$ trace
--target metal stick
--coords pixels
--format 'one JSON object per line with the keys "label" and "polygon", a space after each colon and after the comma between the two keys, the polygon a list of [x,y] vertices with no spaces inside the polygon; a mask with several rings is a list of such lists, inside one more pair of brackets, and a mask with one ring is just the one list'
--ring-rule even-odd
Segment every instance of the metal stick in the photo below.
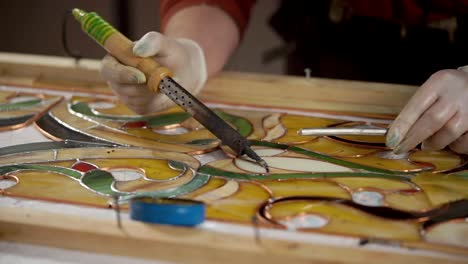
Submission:
{"label": "metal stick", "polygon": [[339,128],[304,128],[297,131],[298,135],[309,136],[327,136],[348,135],[357,135],[380,136],[385,136],[388,130],[387,128],[345,128],[341,127]]}
{"label": "metal stick", "polygon": [[252,220],[252,224],[254,228],[254,235],[256,243],[259,244],[261,243],[260,234],[260,232],[258,224],[258,220],[257,215],[253,215],[251,219]]}
{"label": "metal stick", "polygon": [[116,215],[117,223],[118,228],[121,229],[122,227],[121,221],[120,208],[119,203],[118,199],[119,201],[119,197],[118,195],[114,195],[113,197],[114,199],[114,203]]}

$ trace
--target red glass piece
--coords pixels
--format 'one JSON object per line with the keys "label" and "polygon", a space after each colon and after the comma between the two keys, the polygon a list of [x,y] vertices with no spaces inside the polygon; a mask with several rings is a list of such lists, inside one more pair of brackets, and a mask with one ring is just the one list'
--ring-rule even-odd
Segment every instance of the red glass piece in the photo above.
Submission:
{"label": "red glass piece", "polygon": [[135,128],[143,128],[147,127],[148,123],[147,121],[136,121],[132,122],[128,122],[123,125],[122,128],[128,129]]}
{"label": "red glass piece", "polygon": [[97,169],[99,168],[95,165],[90,163],[79,161],[81,162],[75,162],[77,163],[73,164],[72,169],[74,169],[82,172],[86,172]]}

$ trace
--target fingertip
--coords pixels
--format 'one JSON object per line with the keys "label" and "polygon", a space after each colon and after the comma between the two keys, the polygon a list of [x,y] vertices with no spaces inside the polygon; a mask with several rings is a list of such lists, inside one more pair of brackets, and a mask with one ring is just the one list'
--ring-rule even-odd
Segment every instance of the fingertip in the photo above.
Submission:
{"label": "fingertip", "polygon": [[398,128],[392,126],[389,130],[389,131],[386,137],[386,146],[390,148],[395,148],[400,143],[401,139],[400,132]]}
{"label": "fingertip", "polygon": [[403,145],[399,145],[395,147],[392,152],[397,155],[399,155],[405,153],[409,151],[409,149]]}
{"label": "fingertip", "polygon": [[140,39],[141,40],[136,41],[134,46],[133,47],[133,51],[134,55],[141,57],[146,57],[155,56],[159,51],[161,44],[161,40],[162,36],[160,33],[156,32],[150,32],[146,34]]}
{"label": "fingertip", "polygon": [[427,141],[423,141],[421,144],[421,150],[426,151],[431,151],[436,149],[437,148],[433,148]]}

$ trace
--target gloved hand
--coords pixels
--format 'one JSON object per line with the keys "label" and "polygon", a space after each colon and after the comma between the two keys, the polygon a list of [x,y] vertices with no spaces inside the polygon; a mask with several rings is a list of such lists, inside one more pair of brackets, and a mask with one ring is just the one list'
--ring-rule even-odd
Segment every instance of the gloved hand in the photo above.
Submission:
{"label": "gloved hand", "polygon": [[422,149],[427,150],[439,150],[448,146],[454,151],[460,153],[468,153],[468,133],[464,134],[468,131],[468,67],[467,66],[454,70],[443,70],[435,73],[426,81],[412,97],[391,126],[387,135],[387,146],[393,148],[395,153],[400,154],[408,151],[413,148],[418,144],[422,142]]}
{"label": "gloved hand", "polygon": [[[168,37],[156,32],[149,32],[136,42],[133,48],[133,52],[136,56],[145,57],[154,57],[158,63],[168,68],[172,71],[174,79],[192,94],[197,95],[205,83],[207,78],[207,72],[205,59],[203,51],[196,42],[186,39],[177,39]],[[146,77],[142,72],[135,68],[123,65],[110,55],[106,55],[102,60],[101,75],[107,82],[122,102],[126,104],[129,108],[139,114],[146,114],[159,111],[164,110],[175,104],[163,93],[153,93],[146,85]]]}

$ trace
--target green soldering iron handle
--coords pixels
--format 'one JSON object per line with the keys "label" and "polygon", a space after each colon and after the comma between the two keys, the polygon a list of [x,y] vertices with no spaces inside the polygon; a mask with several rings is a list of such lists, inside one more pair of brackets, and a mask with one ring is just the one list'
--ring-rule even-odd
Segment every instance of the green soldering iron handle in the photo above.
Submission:
{"label": "green soldering iron handle", "polygon": [[74,17],[81,25],[83,30],[106,50],[110,54],[126,65],[137,68],[145,74],[146,76],[148,86],[152,91],[157,92],[159,88],[160,83],[164,77],[171,77],[172,75],[171,71],[157,63],[153,58],[141,58],[134,55],[132,49],[134,44],[130,40],[94,12],[88,13],[82,10],[75,8],[72,12]]}

